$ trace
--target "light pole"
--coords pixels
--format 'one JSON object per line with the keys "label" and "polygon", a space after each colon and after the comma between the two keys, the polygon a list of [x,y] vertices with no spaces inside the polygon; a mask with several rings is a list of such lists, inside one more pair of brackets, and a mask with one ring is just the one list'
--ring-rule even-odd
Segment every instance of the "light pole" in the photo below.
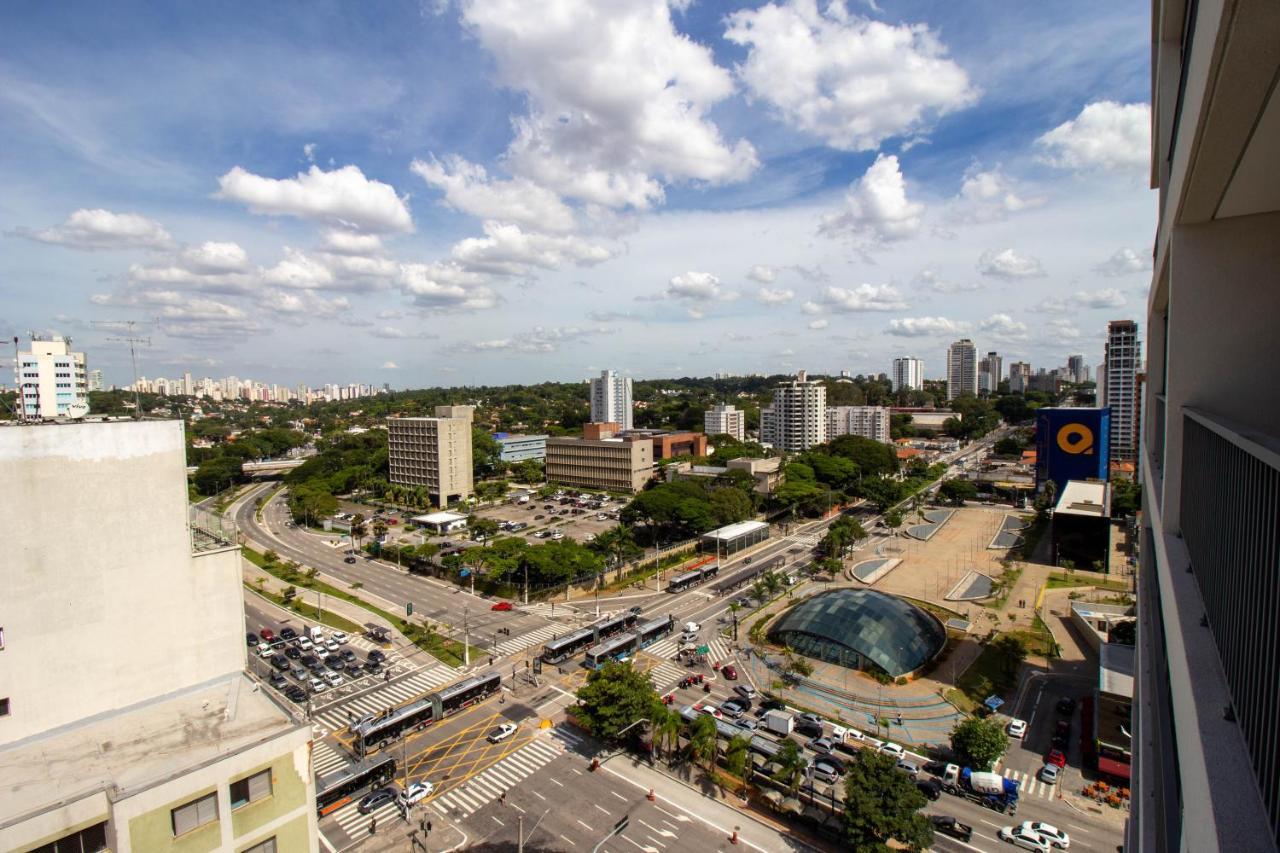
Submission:
{"label": "light pole", "polygon": [[464,667],[469,666],[469,605],[464,608]]}

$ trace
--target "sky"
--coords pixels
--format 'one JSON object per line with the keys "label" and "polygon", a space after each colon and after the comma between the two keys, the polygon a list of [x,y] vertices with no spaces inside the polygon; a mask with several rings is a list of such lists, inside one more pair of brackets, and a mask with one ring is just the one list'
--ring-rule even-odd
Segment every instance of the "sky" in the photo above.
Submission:
{"label": "sky", "polygon": [[147,339],[138,356],[142,376],[245,376],[278,383],[370,382],[399,388],[579,380],[608,367],[641,378],[794,372],[888,373],[894,356],[922,357],[928,378],[943,377],[947,344],[968,336],[980,349],[1052,369],[1076,352],[1099,364],[1107,320],[1144,318],[1157,201],[1149,188],[1149,6],[1138,3],[879,2],[587,0],[165,4],[121,2],[2,5],[0,14],[0,334],[65,333],[112,384],[132,380],[126,335]]}

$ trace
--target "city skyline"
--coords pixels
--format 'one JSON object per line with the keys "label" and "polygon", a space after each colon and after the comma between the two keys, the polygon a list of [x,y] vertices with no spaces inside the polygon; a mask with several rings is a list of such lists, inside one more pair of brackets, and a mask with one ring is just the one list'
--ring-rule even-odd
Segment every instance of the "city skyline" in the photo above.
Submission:
{"label": "city skyline", "polygon": [[[412,387],[583,379],[611,364],[645,377],[791,371],[882,373],[903,349],[940,368],[949,342],[964,336],[1011,359],[1058,365],[1077,351],[1098,363],[1108,320],[1144,313],[1154,212],[1148,184],[1148,10],[1109,7],[1027,8],[1011,20],[997,4],[895,12],[791,3],[738,8],[630,4],[533,21],[478,0],[433,11],[324,9],[301,30],[285,11],[253,8],[215,26],[197,9],[165,29],[131,29],[129,60],[76,37],[77,28],[105,34],[140,15],[87,7],[70,21],[48,9],[7,10],[1,108],[14,153],[0,169],[10,191],[0,214],[0,289],[15,307],[0,333],[63,332],[94,353],[109,385],[132,381],[127,350],[89,321],[135,319],[152,346],[140,350],[139,373],[165,375],[177,367],[317,384],[334,361],[367,380]],[[890,99],[854,104],[834,81],[885,87]],[[784,25],[807,34],[808,72],[779,33]],[[643,52],[610,41],[624,21],[645,37]],[[807,85],[783,92],[764,71],[781,66]],[[205,62],[227,50],[216,84],[205,79]]]}

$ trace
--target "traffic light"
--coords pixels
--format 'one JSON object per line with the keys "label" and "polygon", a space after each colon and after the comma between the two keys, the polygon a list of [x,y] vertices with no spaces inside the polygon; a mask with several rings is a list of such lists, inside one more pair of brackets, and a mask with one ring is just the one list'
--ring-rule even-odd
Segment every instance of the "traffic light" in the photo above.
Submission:
{"label": "traffic light", "polygon": [[407,602],[405,607],[407,616],[412,616],[414,611],[414,606],[413,602]]}

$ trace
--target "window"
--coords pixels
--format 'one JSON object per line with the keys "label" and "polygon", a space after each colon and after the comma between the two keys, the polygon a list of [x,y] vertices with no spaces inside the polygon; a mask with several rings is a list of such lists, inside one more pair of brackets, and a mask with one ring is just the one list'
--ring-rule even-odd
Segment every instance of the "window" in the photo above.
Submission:
{"label": "window", "polygon": [[270,768],[233,782],[230,787],[231,808],[236,809],[269,796],[272,792],[272,781]]}
{"label": "window", "polygon": [[106,822],[102,822],[32,850],[31,853],[98,853],[107,849],[106,838]]}
{"label": "window", "polygon": [[243,853],[276,853],[277,849],[276,842],[276,838],[273,837],[244,850]]}
{"label": "window", "polygon": [[9,698],[0,698],[0,717],[8,716],[10,712],[10,702]]}
{"label": "window", "polygon": [[195,829],[217,820],[218,816],[216,793],[211,793],[171,811],[173,833],[175,837],[182,835]]}

